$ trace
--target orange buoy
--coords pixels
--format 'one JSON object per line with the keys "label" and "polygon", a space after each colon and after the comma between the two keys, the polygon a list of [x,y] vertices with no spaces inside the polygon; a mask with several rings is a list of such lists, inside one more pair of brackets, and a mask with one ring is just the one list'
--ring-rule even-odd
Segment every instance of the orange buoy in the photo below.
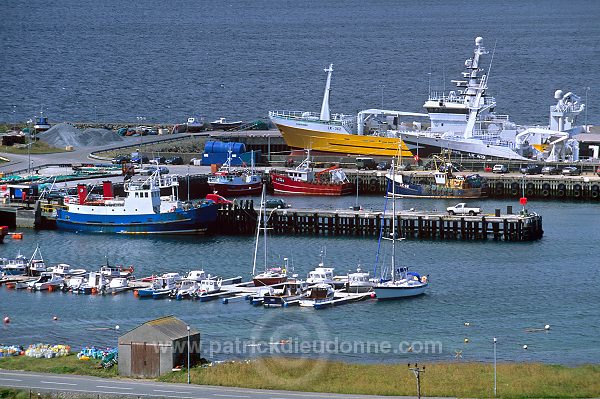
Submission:
{"label": "orange buoy", "polygon": [[92,295],[93,294],[97,294],[97,290],[94,286],[91,290]]}
{"label": "orange buoy", "polygon": [[23,233],[14,233],[11,235],[12,239],[17,239],[19,240],[23,238]]}
{"label": "orange buoy", "polygon": [[54,291],[54,288],[51,284],[48,288],[49,293],[50,292]]}
{"label": "orange buoy", "polygon": [[133,292],[134,296],[138,297],[139,295],[138,290],[134,290]]}

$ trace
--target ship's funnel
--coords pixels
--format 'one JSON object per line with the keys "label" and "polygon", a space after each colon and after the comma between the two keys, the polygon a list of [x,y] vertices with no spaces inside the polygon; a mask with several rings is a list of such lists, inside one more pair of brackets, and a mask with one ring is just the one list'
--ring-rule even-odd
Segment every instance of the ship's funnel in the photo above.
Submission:
{"label": "ship's funnel", "polygon": [[109,199],[113,199],[114,196],[113,185],[112,181],[106,180],[108,181],[103,181],[103,197],[105,200]]}
{"label": "ship's funnel", "polygon": [[88,194],[87,190],[87,186],[84,184],[79,184],[77,185],[78,201],[79,205],[83,205],[84,204]]}

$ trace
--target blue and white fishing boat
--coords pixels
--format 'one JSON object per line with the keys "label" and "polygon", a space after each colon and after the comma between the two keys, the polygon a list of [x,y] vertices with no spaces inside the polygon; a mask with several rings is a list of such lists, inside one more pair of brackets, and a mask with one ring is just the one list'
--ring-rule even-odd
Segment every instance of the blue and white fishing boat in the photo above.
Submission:
{"label": "blue and white fishing boat", "polygon": [[182,280],[180,275],[177,273],[167,273],[162,276],[158,277],[154,279],[151,286],[147,288],[143,288],[135,290],[134,294],[139,298],[150,298],[159,299],[167,296],[173,291],[177,288],[177,284]]}
{"label": "blue and white fishing boat", "polygon": [[[192,204],[179,201],[177,192],[179,185],[176,175],[162,176],[157,169],[153,174],[144,180],[124,183],[125,198],[113,197],[112,182],[104,182],[103,199],[90,201],[86,185],[78,185],[78,197],[66,197],[66,209],[58,209],[56,221],[58,228],[66,230],[99,233],[143,234],[162,233],[205,233],[217,217],[217,205],[211,201],[204,201]],[[171,195],[161,197],[161,189],[171,189]]]}

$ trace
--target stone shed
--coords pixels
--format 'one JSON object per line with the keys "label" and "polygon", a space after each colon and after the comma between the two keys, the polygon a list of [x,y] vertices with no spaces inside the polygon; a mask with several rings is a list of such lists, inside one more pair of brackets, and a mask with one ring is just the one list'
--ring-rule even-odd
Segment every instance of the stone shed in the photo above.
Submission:
{"label": "stone shed", "polygon": [[[118,338],[119,361],[118,366],[120,376],[127,376],[147,378],[152,378],[169,372],[176,367],[187,368],[188,332],[186,323],[173,316],[168,316],[146,322]],[[190,340],[190,366],[200,362],[200,332],[191,327],[189,332]]]}

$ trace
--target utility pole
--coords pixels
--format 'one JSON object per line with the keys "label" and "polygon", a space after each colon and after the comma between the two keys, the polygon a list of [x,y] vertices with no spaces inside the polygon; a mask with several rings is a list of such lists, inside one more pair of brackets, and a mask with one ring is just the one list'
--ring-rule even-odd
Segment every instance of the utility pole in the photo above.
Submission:
{"label": "utility pole", "polygon": [[186,326],[187,332],[187,383],[189,384],[191,383],[190,376],[190,326],[188,325]]}
{"label": "utility pole", "polygon": [[496,397],[497,393],[497,369],[496,364],[497,366],[496,357],[496,352],[497,338],[495,337],[493,338],[494,352],[494,397]]}
{"label": "utility pole", "polygon": [[425,373],[425,366],[419,368],[417,363],[415,363],[414,367],[411,367],[410,363],[408,363],[408,366],[409,370],[413,371],[414,374],[416,378],[417,384],[417,393],[418,399],[421,399],[420,378],[420,374],[421,372]]}

